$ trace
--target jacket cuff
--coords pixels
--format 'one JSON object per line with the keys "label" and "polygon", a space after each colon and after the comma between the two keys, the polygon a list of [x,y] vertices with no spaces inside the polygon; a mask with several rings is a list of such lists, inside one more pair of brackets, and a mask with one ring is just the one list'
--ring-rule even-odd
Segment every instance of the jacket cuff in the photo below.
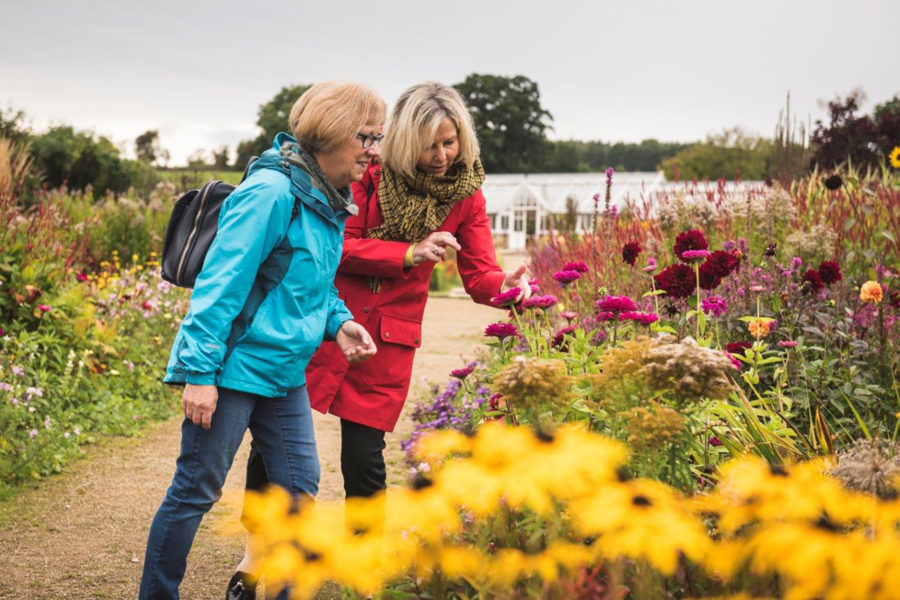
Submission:
{"label": "jacket cuff", "polygon": [[193,385],[216,385],[216,373],[188,373],[185,378],[186,383]]}
{"label": "jacket cuff", "polygon": [[408,248],[405,254],[403,264],[404,268],[409,268],[415,266],[413,254],[415,245],[411,243]]}

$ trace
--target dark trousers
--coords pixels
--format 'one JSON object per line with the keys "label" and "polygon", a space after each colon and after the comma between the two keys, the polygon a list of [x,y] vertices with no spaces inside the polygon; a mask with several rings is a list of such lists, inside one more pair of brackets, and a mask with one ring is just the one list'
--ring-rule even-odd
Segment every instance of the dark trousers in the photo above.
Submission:
{"label": "dark trousers", "polygon": [[[347,497],[369,497],[386,488],[386,471],[383,453],[385,448],[384,431],[346,420],[341,418],[341,469],[344,481],[345,493]],[[246,490],[262,491],[269,483],[264,463],[254,444],[252,444],[247,466]]]}

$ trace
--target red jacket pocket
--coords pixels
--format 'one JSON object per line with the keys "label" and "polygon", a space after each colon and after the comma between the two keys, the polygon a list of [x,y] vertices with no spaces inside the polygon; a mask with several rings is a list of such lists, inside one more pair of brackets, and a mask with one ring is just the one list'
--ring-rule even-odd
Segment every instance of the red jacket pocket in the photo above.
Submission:
{"label": "red jacket pocket", "polygon": [[413,320],[396,317],[388,315],[382,315],[379,328],[381,342],[396,344],[416,348],[421,347],[421,323]]}

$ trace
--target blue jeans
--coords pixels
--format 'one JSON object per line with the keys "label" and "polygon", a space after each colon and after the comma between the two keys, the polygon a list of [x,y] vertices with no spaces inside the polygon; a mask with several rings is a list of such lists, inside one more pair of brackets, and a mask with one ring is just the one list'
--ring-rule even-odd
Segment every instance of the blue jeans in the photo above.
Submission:
{"label": "blue jeans", "polygon": [[139,596],[140,600],[166,600],[179,598],[178,588],[184,576],[187,557],[202,517],[221,496],[221,490],[235,454],[248,427],[263,459],[270,482],[283,487],[296,496],[303,494],[313,496],[317,493],[320,471],[309,399],[305,386],[291,389],[285,397],[273,399],[220,387],[216,410],[213,415],[210,429],[206,430],[187,419],[182,423],[182,443],[172,483],[151,525],[145,558]]}

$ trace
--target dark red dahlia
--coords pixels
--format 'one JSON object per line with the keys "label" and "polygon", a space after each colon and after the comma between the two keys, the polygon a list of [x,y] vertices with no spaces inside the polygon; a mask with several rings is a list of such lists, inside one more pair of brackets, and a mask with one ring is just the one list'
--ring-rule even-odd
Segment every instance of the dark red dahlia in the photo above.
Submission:
{"label": "dark red dahlia", "polygon": [[740,264],[740,259],[733,253],[722,250],[718,250],[711,253],[701,267],[701,271],[705,266],[710,273],[720,278],[726,277],[738,268]]}
{"label": "dark red dahlia", "polygon": [[653,277],[657,287],[664,290],[668,296],[676,298],[684,298],[690,296],[695,290],[695,275],[693,269],[683,264],[673,264]]}
{"label": "dark red dahlia", "polygon": [[738,341],[736,342],[730,342],[726,344],[726,351],[732,354],[736,354],[745,355],[745,350],[751,348],[752,344],[748,341]]}
{"label": "dark red dahlia", "polygon": [[822,281],[826,285],[830,285],[842,279],[840,268],[838,263],[833,261],[823,261],[818,268],[818,273]]}
{"label": "dark red dahlia", "polygon": [[570,339],[566,338],[576,331],[577,326],[569,325],[556,332],[552,341],[552,347],[565,351],[568,351],[568,343]]}
{"label": "dark red dahlia", "polygon": [[685,251],[694,250],[708,250],[708,243],[703,233],[698,230],[689,230],[679,234],[676,238],[674,246],[674,253],[680,260],[684,260],[682,255]]}
{"label": "dark red dahlia", "polygon": [[809,268],[802,278],[802,288],[804,293],[813,293],[818,292],[825,288],[823,280],[818,271]]}
{"label": "dark red dahlia", "polygon": [[624,262],[634,267],[637,258],[642,251],[641,246],[636,242],[627,242],[622,249],[622,257]]}
{"label": "dark red dahlia", "polygon": [[708,290],[712,290],[718,287],[721,282],[722,277],[718,268],[714,265],[710,265],[708,261],[699,266],[699,279],[701,289]]}

